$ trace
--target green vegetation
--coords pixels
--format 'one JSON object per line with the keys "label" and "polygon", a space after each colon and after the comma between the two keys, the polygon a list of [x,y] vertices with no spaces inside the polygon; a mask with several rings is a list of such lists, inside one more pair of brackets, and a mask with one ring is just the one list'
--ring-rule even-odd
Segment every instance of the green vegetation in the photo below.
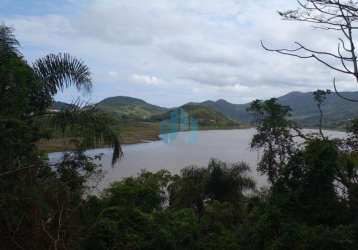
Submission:
{"label": "green vegetation", "polygon": [[[86,204],[81,212],[84,216],[86,228],[90,228],[81,242],[83,249],[237,249],[247,250],[296,249],[328,249],[337,250],[356,249],[358,245],[358,204],[357,200],[358,154],[358,136],[357,132],[358,120],[353,123],[347,140],[329,140],[319,135],[303,135],[289,119],[290,109],[279,104],[275,98],[267,101],[256,101],[251,104],[249,110],[253,113],[257,123],[257,132],[252,141],[252,147],[262,149],[264,153],[258,168],[262,174],[267,174],[271,184],[268,189],[256,190],[253,180],[247,177],[248,167],[244,162],[230,165],[213,159],[206,168],[193,166],[183,169],[179,175],[172,175],[165,170],[155,173],[143,172],[139,175],[114,183],[98,197],[88,197]],[[301,146],[292,139],[298,135],[306,142]]]}
{"label": "green vegetation", "polygon": [[67,103],[58,101],[54,101],[52,104],[51,109],[54,110],[62,110],[69,109],[74,106],[71,106],[73,105]]}
{"label": "green vegetation", "polygon": [[[254,117],[246,110],[251,104],[233,104],[224,100],[212,101],[207,101],[200,103],[190,103],[174,109],[168,109],[149,104],[139,99],[128,97],[114,97],[103,100],[97,104],[98,108],[113,116],[121,122],[125,121],[142,122],[158,122],[170,118],[170,112],[182,108],[191,115],[201,121],[201,129],[229,128],[237,128],[238,123],[243,126],[254,126]],[[302,127],[309,128],[319,128],[320,113],[315,102],[313,92],[301,93],[303,92],[292,92],[288,94],[277,98],[278,103],[291,108],[291,119]],[[358,116],[358,106],[353,102],[349,102],[332,93],[326,97],[326,99],[321,108],[324,115],[322,123],[324,128],[345,130],[352,118]],[[358,99],[358,92],[342,92],[341,94],[352,99]],[[59,102],[55,102],[54,108],[59,109],[68,108],[69,104]]]}
{"label": "green vegetation", "polygon": [[126,121],[132,121],[136,122],[140,121],[153,122],[158,122],[170,119],[173,112],[180,112],[180,110],[184,110],[192,118],[196,119],[201,127],[208,128],[221,128],[237,126],[238,122],[227,117],[214,107],[208,107],[198,104],[187,104],[178,108],[168,109],[149,104],[139,99],[128,97],[111,97],[113,98],[108,98],[96,104],[99,109],[107,113],[112,114],[121,122]]}
{"label": "green vegetation", "polygon": [[167,109],[157,106],[149,104],[139,99],[128,97],[118,96],[120,97],[114,97],[108,98],[98,103],[97,107],[105,112],[112,114],[117,118],[121,120],[126,120],[143,121],[148,120],[151,116],[160,114],[166,111]]}
{"label": "green vegetation", "polygon": [[232,120],[228,118],[220,112],[214,109],[206,107],[195,105],[188,104],[183,106],[182,105],[182,109],[186,111],[189,115],[191,117],[195,118],[198,122],[199,126],[207,127],[211,127],[215,128],[216,127],[220,128],[231,127],[238,127],[239,123],[236,121]]}
{"label": "green vegetation", "polygon": [[252,122],[252,117],[247,111],[248,104],[233,104],[227,101],[221,99],[215,102],[213,101],[207,101],[200,103],[197,104],[203,106],[204,106],[216,109],[229,118],[233,120],[240,121],[244,123],[249,124]]}
{"label": "green vegetation", "polygon": [[[1,249],[64,249],[78,240],[78,225],[73,216],[77,215],[81,200],[87,189],[87,179],[97,173],[98,166],[93,163],[94,158],[86,157],[83,153],[84,149],[102,143],[110,144],[114,147],[113,156],[113,164],[121,157],[120,143],[111,126],[113,120],[93,107],[87,107],[83,108],[75,106],[69,109],[56,112],[51,111],[53,99],[57,92],[74,85],[79,90],[90,91],[92,86],[89,69],[79,60],[67,54],[48,55],[35,61],[32,66],[27,63],[18,50],[19,44],[9,27],[0,24],[0,146],[0,235]],[[48,128],[56,132],[74,136],[73,142],[76,146],[76,151],[66,154],[62,162],[53,164],[43,160],[43,156],[36,146],[36,142],[52,135],[44,131]]]}
{"label": "green vegetation", "polygon": [[[292,119],[303,127],[316,128],[319,126],[320,117],[320,113],[316,106],[313,93],[307,93],[293,92],[278,99],[281,105],[291,106],[292,111]],[[326,99],[322,105],[322,110],[324,114],[323,121],[323,127],[331,129],[346,129],[353,117],[358,117],[358,110],[357,105],[353,102],[349,102],[341,98],[334,93],[332,93],[326,97]],[[342,94],[353,99],[358,99],[358,92],[342,92]]]}
{"label": "green vegetation", "polygon": [[[151,117],[152,121],[158,121],[171,120],[172,114],[176,114],[176,118],[179,125],[182,116],[189,116],[185,119],[191,119],[191,118],[196,120],[198,124],[198,129],[205,129],[234,128],[239,128],[239,123],[235,121],[228,118],[220,112],[215,109],[199,105],[193,104],[187,104],[179,108],[170,110],[163,114]],[[180,127],[179,130],[183,130]]]}
{"label": "green vegetation", "polygon": [[[278,103],[285,106],[289,106],[292,110],[291,119],[302,127],[311,128],[319,128],[320,113],[317,107],[314,99],[313,92],[301,93],[303,92],[292,92],[277,98]],[[345,129],[352,119],[352,117],[358,117],[358,108],[356,103],[347,101],[341,98],[334,93],[330,94],[322,105],[322,110],[324,113],[323,127],[330,129]],[[247,110],[250,104],[233,104],[224,100],[220,100],[216,102],[209,101],[197,104],[214,108],[233,120],[237,120],[245,124],[254,124],[254,119]],[[351,99],[358,100],[358,92],[342,92],[341,94]]]}
{"label": "green vegetation", "polygon": [[[122,144],[132,144],[143,143],[149,141],[154,141],[159,140],[160,130],[160,124],[157,122],[151,122],[129,121],[121,121],[115,120],[112,125],[112,129],[114,133],[118,136]],[[69,137],[60,133],[55,133],[51,130],[52,137],[48,138],[44,138],[36,143],[40,150],[47,152],[59,152],[76,149],[77,146],[73,143],[73,137]],[[93,148],[107,147],[111,145],[110,144],[104,142],[93,145]]]}
{"label": "green vegetation", "polygon": [[228,165],[220,161],[212,160],[207,168],[189,167],[182,170],[180,175],[173,176],[165,170],[155,173],[143,172],[137,177],[128,178],[122,181],[114,183],[99,197],[89,197],[87,209],[83,211],[90,229],[83,242],[84,249],[179,249],[238,249],[240,230],[235,226],[244,219],[245,209],[244,205],[248,199],[243,192],[254,189],[254,182],[245,176],[249,166],[243,163]]}

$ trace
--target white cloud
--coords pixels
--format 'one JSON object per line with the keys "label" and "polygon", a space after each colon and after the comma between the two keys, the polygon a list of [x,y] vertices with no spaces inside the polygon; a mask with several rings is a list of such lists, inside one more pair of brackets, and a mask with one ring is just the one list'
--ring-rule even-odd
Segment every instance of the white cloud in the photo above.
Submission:
{"label": "white cloud", "polygon": [[202,40],[197,42],[198,41],[172,41],[168,43],[163,44],[160,46],[163,51],[176,59],[184,62],[185,63],[190,63],[194,64],[198,63],[215,64],[224,64],[224,65],[237,67],[240,63],[238,56],[231,50],[232,48],[223,45],[217,44],[212,44],[206,41]]}
{"label": "white cloud", "polygon": [[130,81],[135,83],[151,85],[160,85],[164,83],[164,81],[159,78],[155,76],[143,75],[135,74],[130,77]]}
{"label": "white cloud", "polygon": [[118,72],[114,71],[109,71],[108,74],[111,78],[116,78],[114,79],[118,78]]}
{"label": "white cloud", "polygon": [[[336,37],[324,31],[314,31],[306,25],[282,21],[275,11],[296,6],[294,0],[257,0],[253,1],[235,0],[150,0],[92,0],[77,6],[78,10],[70,15],[58,14],[35,16],[12,16],[3,20],[15,27],[17,36],[24,45],[25,55],[35,58],[46,53],[65,50],[81,58],[88,63],[94,75],[95,83],[94,100],[112,95],[135,94],[139,97],[162,96],[165,92],[165,98],[151,101],[158,104],[172,106],[199,99],[227,98],[235,102],[244,102],[251,98],[261,98],[278,95],[293,90],[312,90],[318,88],[331,88],[333,75],[331,71],[313,61],[303,61],[266,52],[261,47],[259,41],[263,40],[270,46],[285,47],[298,40],[317,48],[336,50]],[[342,89],[354,89],[355,85],[350,83],[350,78],[336,74]],[[156,86],[156,92],[152,92],[152,86]]]}

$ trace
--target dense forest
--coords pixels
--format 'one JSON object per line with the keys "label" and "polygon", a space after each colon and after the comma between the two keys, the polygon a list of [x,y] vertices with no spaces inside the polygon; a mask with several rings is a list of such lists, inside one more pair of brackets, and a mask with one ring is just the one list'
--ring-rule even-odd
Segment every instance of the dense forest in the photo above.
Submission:
{"label": "dense forest", "polygon": [[[319,128],[316,133],[306,134],[291,118],[291,109],[274,99],[253,101],[247,109],[255,121],[256,131],[250,145],[253,150],[262,150],[262,156],[257,168],[260,173],[268,177],[269,187],[259,190],[248,174],[250,168],[245,162],[227,163],[213,158],[207,166],[188,166],[178,174],[172,174],[165,170],[154,173],[144,171],[137,176],[123,179],[113,183],[100,194],[94,195],[93,187],[102,174],[100,165],[96,164],[101,155],[90,157],[84,153],[87,148],[105,143],[113,146],[113,168],[122,156],[121,143],[114,128],[116,121],[93,106],[76,103],[65,109],[53,111],[54,95],[73,85],[80,91],[91,91],[92,86],[90,70],[84,62],[68,54],[50,54],[29,64],[22,54],[13,30],[5,25],[0,25],[0,249],[53,250],[77,249],[110,250],[177,250],[181,249],[264,250],[341,250],[358,249],[358,119],[352,118],[345,139],[329,139],[322,130],[323,113],[322,107],[330,91],[318,90],[313,93],[313,98],[320,115],[318,119]],[[71,139],[76,148],[66,153],[60,162],[50,162],[45,153],[38,148],[37,143],[61,135]],[[288,18],[303,18],[293,12],[281,13]],[[344,5],[349,20],[351,11],[358,11]],[[312,1],[317,4],[329,4],[336,1]],[[348,24],[341,29],[353,30]],[[276,52],[287,53],[298,52],[281,50]]]}

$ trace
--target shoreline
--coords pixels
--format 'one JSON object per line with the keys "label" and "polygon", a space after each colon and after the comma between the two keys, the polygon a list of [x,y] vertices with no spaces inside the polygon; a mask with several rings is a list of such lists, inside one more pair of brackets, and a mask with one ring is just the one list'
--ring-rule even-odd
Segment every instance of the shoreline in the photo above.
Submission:
{"label": "shoreline", "polygon": [[[155,123],[136,123],[129,127],[125,124],[117,128],[122,145],[123,146],[149,143],[159,141],[161,140],[160,135],[160,131],[159,124]],[[68,138],[55,138],[48,140],[43,140],[37,143],[38,148],[45,153],[56,153],[75,149],[75,147],[69,143],[70,139]],[[237,126],[233,127],[231,126],[229,127],[203,127],[198,129],[197,131],[210,131],[248,129],[255,127],[250,126]],[[90,149],[104,148],[110,145],[101,144]],[[178,131],[178,133],[183,132],[190,132],[188,131]]]}
{"label": "shoreline", "polygon": [[[66,139],[62,138],[57,138],[59,139],[55,139],[47,141],[42,141],[41,143],[37,144],[40,150],[46,154],[51,153],[57,153],[75,149],[74,147],[67,143],[66,144]],[[137,137],[128,137],[121,136],[123,141],[122,146],[127,146],[139,144],[144,144],[148,143],[157,142],[161,140],[159,132],[154,134],[148,135],[141,137],[135,136]],[[213,128],[204,127],[201,129],[196,130],[202,132],[207,131],[224,131],[233,130],[252,129],[256,128],[252,126],[242,126],[238,127],[222,128],[223,127]],[[102,144],[88,149],[89,150],[105,148],[110,148],[109,145]],[[341,132],[345,132],[338,129],[324,129],[324,131]],[[309,130],[315,130],[318,128],[302,128]],[[179,131],[176,133],[182,133],[189,132],[191,131]]]}

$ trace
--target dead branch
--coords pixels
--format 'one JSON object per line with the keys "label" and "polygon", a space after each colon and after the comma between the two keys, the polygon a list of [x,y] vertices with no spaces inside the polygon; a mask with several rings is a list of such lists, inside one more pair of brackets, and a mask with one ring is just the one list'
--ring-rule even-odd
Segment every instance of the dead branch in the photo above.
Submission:
{"label": "dead branch", "polygon": [[[341,73],[351,75],[358,84],[358,66],[355,41],[353,31],[358,29],[358,1],[336,0],[297,0],[299,8],[295,10],[282,11],[278,13],[287,21],[293,21],[309,23],[314,25],[314,29],[321,29],[329,31],[340,32],[342,36],[338,38],[337,54],[327,51],[323,51],[310,48],[299,42],[294,42],[296,47],[292,49],[286,49],[269,48],[261,40],[261,46],[268,51],[301,59],[313,59],[332,70]],[[339,93],[334,79],[333,83],[336,94],[342,99],[353,102],[358,102],[358,100],[354,100],[346,97]]]}

